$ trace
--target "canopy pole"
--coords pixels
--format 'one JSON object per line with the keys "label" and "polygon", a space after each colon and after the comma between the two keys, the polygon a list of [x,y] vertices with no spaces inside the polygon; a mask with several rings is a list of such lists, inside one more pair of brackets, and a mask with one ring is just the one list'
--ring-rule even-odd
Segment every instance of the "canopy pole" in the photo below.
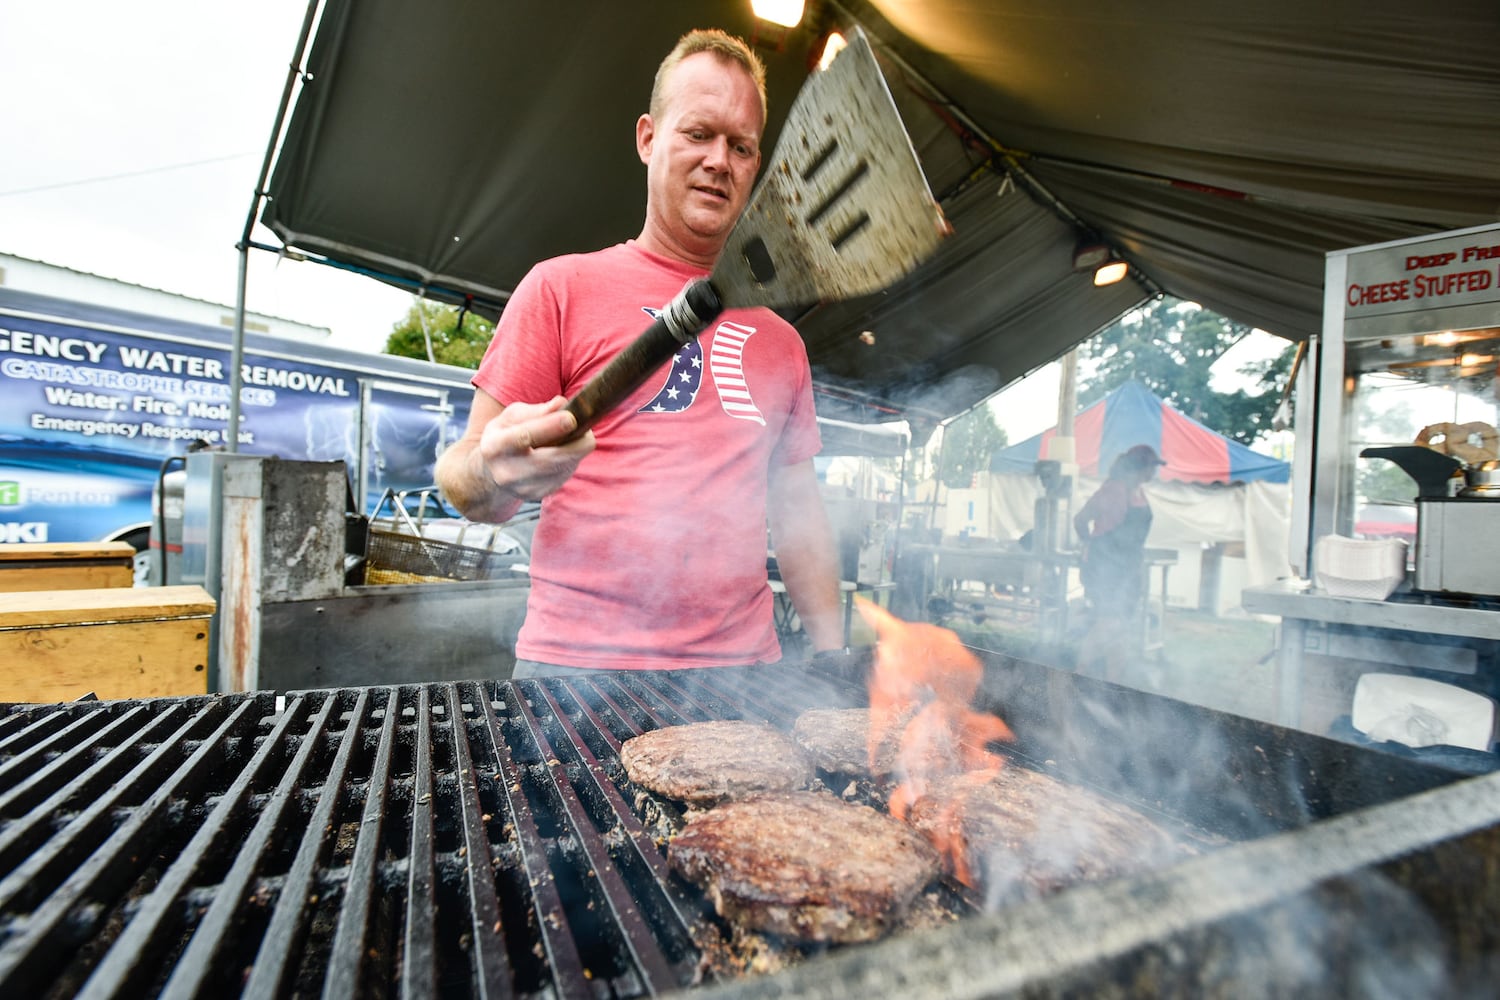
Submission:
{"label": "canopy pole", "polygon": [[905,477],[907,473],[908,463],[912,448],[912,440],[909,434],[905,437],[905,444],[899,462],[896,512],[891,556],[892,578],[894,580],[901,553],[901,541],[905,526],[904,520],[906,483]]}
{"label": "canopy pole", "polygon": [[297,81],[302,75],[301,65],[321,0],[309,0],[292,60],[289,65],[279,106],[240,239],[236,246],[239,259],[234,325],[230,364],[230,397],[228,423],[225,436],[227,450],[232,454],[238,452],[244,345],[244,336],[248,275],[248,260],[251,236],[262,200],[265,196],[269,175]]}
{"label": "canopy pole", "polygon": [[238,453],[242,379],[242,365],[249,248],[242,242],[237,248],[238,267],[234,327],[231,349],[230,366],[230,391],[229,412],[225,434],[225,449],[232,454]]}

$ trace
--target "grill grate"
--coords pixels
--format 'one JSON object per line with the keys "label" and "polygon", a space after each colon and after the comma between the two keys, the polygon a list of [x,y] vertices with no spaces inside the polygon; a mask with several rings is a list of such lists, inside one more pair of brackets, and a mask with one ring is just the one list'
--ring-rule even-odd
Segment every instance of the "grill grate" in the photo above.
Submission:
{"label": "grill grate", "polygon": [[645,730],[688,721],[740,717],[788,726],[803,707],[859,704],[863,691],[835,679],[772,668],[646,674],[607,673],[597,678],[414,685],[172,700],[12,707],[0,721],[0,995],[163,995],[496,996],[647,996],[693,984],[700,974],[692,928],[714,918],[700,894],[669,877],[657,835],[632,808],[635,793],[617,762],[621,742]]}
{"label": "grill grate", "polygon": [[[621,743],[643,731],[677,723],[736,717],[788,729],[803,709],[864,704],[863,680],[786,667],[495,681],[0,708],[0,996],[33,996],[638,997],[694,985],[715,963],[726,933],[701,893],[667,873],[657,813],[674,807],[637,793],[618,764]],[[1231,843],[1202,856],[1140,877],[1084,886],[990,914],[948,889],[934,895],[944,927],[834,952],[771,977],[741,978],[710,991],[714,996],[913,996],[961,983],[975,995],[1044,997],[1349,993],[1328,983],[1376,983],[1417,968],[1437,985],[1402,995],[1488,995],[1500,964],[1500,774],[1464,781],[1451,771],[1089,680],[1042,666],[990,656],[982,695],[1013,723],[1025,756]]]}

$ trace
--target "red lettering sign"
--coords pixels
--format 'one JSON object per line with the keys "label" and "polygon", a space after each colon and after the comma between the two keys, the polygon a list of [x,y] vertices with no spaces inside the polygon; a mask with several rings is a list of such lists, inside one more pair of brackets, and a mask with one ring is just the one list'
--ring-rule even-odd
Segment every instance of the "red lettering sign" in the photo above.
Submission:
{"label": "red lettering sign", "polygon": [[1399,281],[1369,285],[1351,284],[1348,289],[1348,306],[1364,306],[1388,302],[1405,301],[1410,298],[1409,290],[1410,282],[1407,278]]}
{"label": "red lettering sign", "polygon": [[1428,255],[1416,255],[1406,257],[1405,265],[1407,270],[1412,270],[1446,266],[1457,258],[1457,254],[1453,252]]}
{"label": "red lettering sign", "polygon": [[1476,292],[1488,289],[1492,283],[1492,274],[1485,270],[1426,276],[1420,275],[1414,279],[1414,297],[1419,299],[1468,292]]}

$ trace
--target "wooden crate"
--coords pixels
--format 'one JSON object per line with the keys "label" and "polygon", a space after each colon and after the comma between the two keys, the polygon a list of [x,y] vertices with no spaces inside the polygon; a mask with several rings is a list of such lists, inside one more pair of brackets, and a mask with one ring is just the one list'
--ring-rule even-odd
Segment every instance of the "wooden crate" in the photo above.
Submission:
{"label": "wooden crate", "polygon": [[132,587],[134,582],[134,548],[125,542],[62,542],[58,543],[22,543],[0,544],[0,593]]}
{"label": "wooden crate", "polygon": [[216,607],[212,597],[199,585],[145,588],[108,588],[0,594],[0,702],[62,702],[93,694],[102,699],[129,699],[202,694],[207,693],[210,619]]}

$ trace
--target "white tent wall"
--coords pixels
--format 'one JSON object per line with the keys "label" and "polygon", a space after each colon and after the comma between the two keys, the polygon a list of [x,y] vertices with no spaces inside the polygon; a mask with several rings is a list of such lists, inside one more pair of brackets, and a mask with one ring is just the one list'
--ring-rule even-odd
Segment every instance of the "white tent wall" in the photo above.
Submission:
{"label": "white tent wall", "polygon": [[[1154,515],[1147,547],[1176,550],[1178,558],[1167,574],[1167,601],[1173,607],[1201,608],[1219,615],[1238,611],[1241,590],[1292,575],[1288,559],[1290,485],[1259,482],[1209,486],[1176,482],[1153,482],[1144,487]],[[1043,495],[1040,483],[1034,476],[992,473],[976,492],[985,492],[989,533],[972,535],[1013,543],[1033,527],[1036,501]],[[1075,482],[1070,508],[1063,512],[1070,524],[1072,516],[1100,486],[1099,480],[1079,478]],[[950,521],[955,497],[967,491],[953,491],[949,498]],[[1153,591],[1161,585],[1154,576]],[[1207,574],[1208,592],[1203,592]]]}
{"label": "white tent wall", "polygon": [[944,518],[937,523],[945,525],[945,535],[958,533],[947,526],[963,521],[964,502],[957,499],[964,494],[984,494],[987,510],[987,531],[975,533],[975,537],[991,539],[1002,542],[1014,542],[1033,527],[1035,516],[1034,502],[1042,496],[1041,484],[1036,477],[1010,474],[985,473],[976,476],[977,486],[966,490],[954,489],[949,491],[944,508]]}
{"label": "white tent wall", "polygon": [[[942,518],[938,523],[942,526],[944,536],[1013,541],[1030,528],[1034,519],[1034,503],[1041,495],[1040,483],[1033,477],[987,474],[979,477],[983,484],[969,488],[954,488],[947,491]],[[992,482],[983,483],[986,478],[991,480],[1014,479],[1018,483],[1005,489],[996,489]],[[1020,487],[1023,482],[1030,485],[1029,491]]]}
{"label": "white tent wall", "polygon": [[1246,586],[1258,586],[1291,577],[1293,573],[1289,560],[1290,538],[1291,485],[1256,482],[1244,484],[1246,489]]}

